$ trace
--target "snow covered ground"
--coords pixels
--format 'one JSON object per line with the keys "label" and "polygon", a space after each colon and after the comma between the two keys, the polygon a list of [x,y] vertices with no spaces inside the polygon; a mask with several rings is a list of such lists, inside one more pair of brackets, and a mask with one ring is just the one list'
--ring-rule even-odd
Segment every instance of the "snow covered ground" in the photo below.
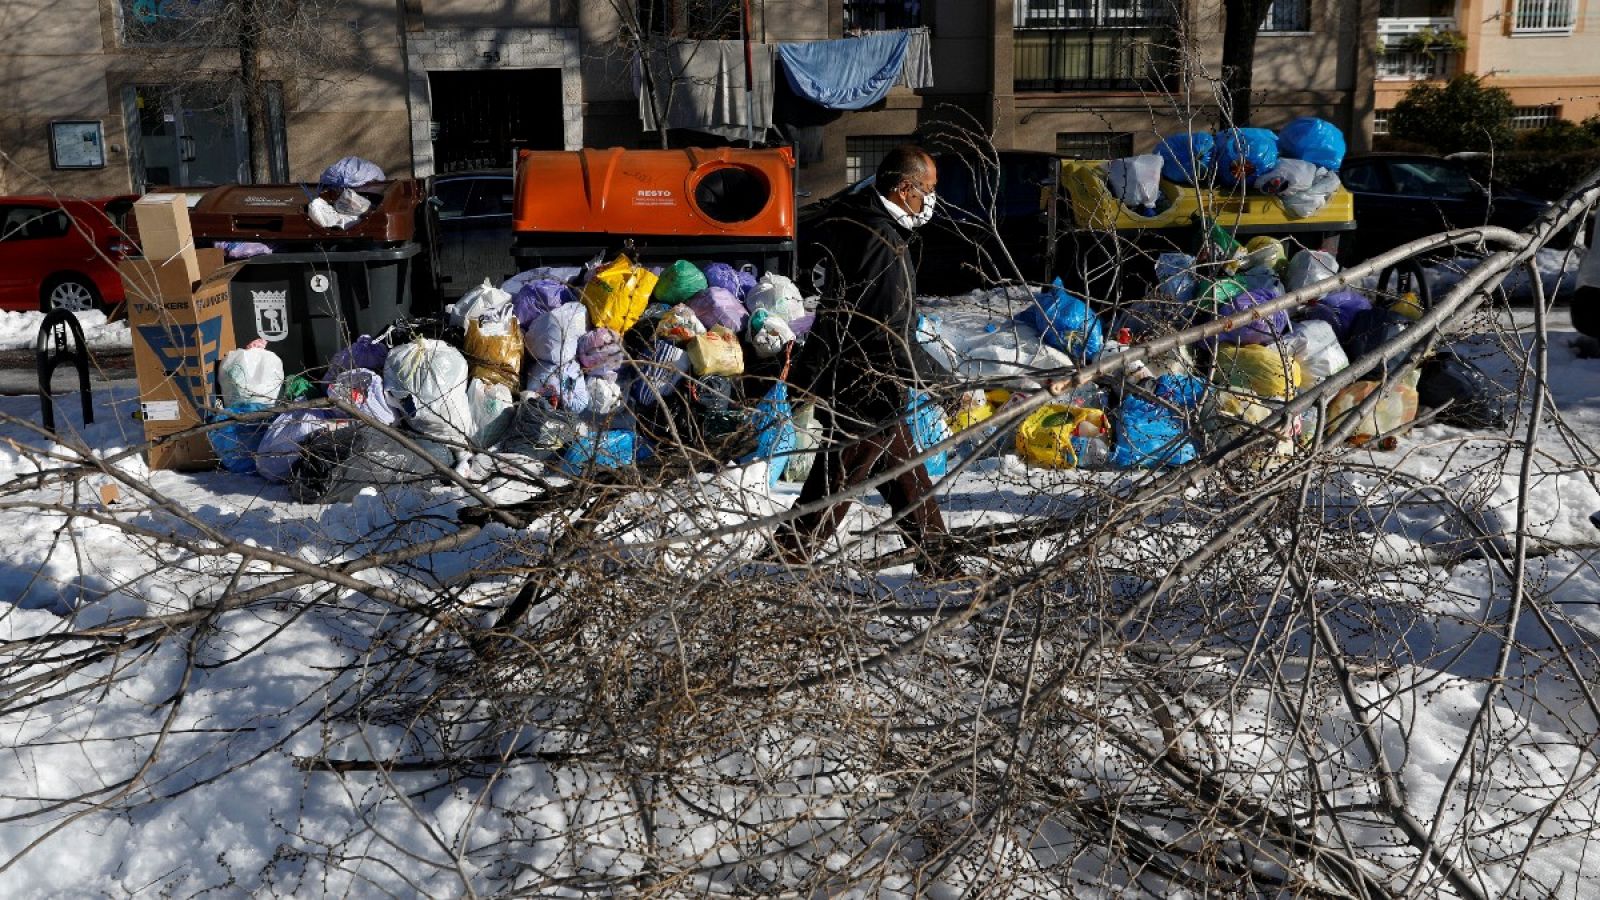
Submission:
{"label": "snow covered ground", "polygon": [[[109,323],[104,312],[93,311],[78,314],[78,320],[83,329],[86,342],[90,347],[100,349],[131,348],[131,336],[125,319]],[[44,313],[36,311],[0,311],[0,350],[33,349],[39,328],[44,318]]]}
{"label": "snow covered ground", "polygon": [[[138,617],[184,615],[261,580],[235,556],[178,551],[172,541],[208,542],[150,501],[129,499],[108,508],[64,480],[33,485],[52,443],[26,425],[39,419],[36,398],[0,398],[0,483],[10,487],[0,508],[6,551],[0,566],[0,639],[9,654],[0,716],[0,878],[0,896],[176,895],[451,895],[508,890],[578,895],[582,881],[534,887],[506,874],[524,868],[578,874],[627,870],[636,830],[623,781],[545,763],[509,768],[497,779],[446,781],[414,773],[333,775],[296,764],[339,747],[376,759],[406,743],[403,724],[330,721],[323,705],[359,688],[385,614],[382,605],[345,593],[318,600],[286,590],[284,603],[217,615],[189,642],[102,646],[105,655],[58,679],[28,680],[51,666],[49,646],[24,643],[67,627],[89,629]],[[1517,892],[1563,897],[1600,896],[1587,831],[1600,803],[1597,747],[1573,740],[1582,686],[1536,672],[1570,639],[1583,674],[1600,678],[1587,649],[1600,631],[1600,530],[1589,520],[1600,504],[1592,466],[1600,439],[1600,360],[1578,359],[1567,346],[1571,324],[1558,309],[1550,324],[1550,388],[1566,430],[1546,422],[1538,437],[1525,532],[1535,543],[1525,580],[1538,588],[1545,622],[1530,614],[1515,620],[1510,666],[1525,690],[1503,690],[1485,707],[1501,644],[1483,637],[1512,595],[1499,559],[1456,552],[1470,546],[1511,547],[1518,530],[1518,475],[1525,455],[1501,436],[1427,424],[1391,451],[1355,450],[1308,501],[1360,516],[1389,572],[1404,572],[1427,615],[1340,607],[1329,618],[1372,616],[1348,638],[1382,644],[1405,665],[1361,688],[1381,715],[1373,728],[1406,787],[1405,807],[1423,823],[1455,828],[1470,795],[1475,839],[1514,858],[1484,875],[1487,895],[1496,897],[1530,843]],[[151,472],[121,450],[140,441],[132,389],[123,383],[96,392],[97,423],[82,428],[73,403],[61,406],[72,437],[134,478],[147,476],[164,500],[240,544],[323,565],[448,534],[455,511],[473,502],[456,486],[366,492],[350,503],[314,507],[291,502],[284,487],[241,474]],[[1119,473],[1041,471],[1004,455],[979,460],[945,486],[942,504],[955,527],[1047,514]],[[1494,771],[1475,771],[1466,783],[1454,773],[1472,719],[1486,708],[1507,744]],[[932,303],[952,339],[970,343],[1009,313],[993,300]],[[464,546],[429,556],[427,577],[444,583],[501,552],[506,533],[492,529]],[[742,493],[764,480],[750,476],[729,487],[717,523],[733,508],[754,516],[792,503],[799,487],[783,483],[753,503]],[[1526,375],[1486,335],[1461,345],[1506,385]],[[1240,754],[1272,752],[1249,743],[1243,723],[1278,713],[1249,692],[1219,731],[1239,728]],[[716,841],[684,819],[658,823],[666,838],[703,851]],[[31,347],[30,314],[0,314],[0,343]],[[906,877],[843,893],[852,896],[906,896],[927,886]],[[126,342],[126,327],[84,319],[97,347]],[[853,513],[846,527],[864,531],[886,514],[873,495]],[[782,859],[758,866],[766,884],[782,885]],[[400,577],[377,569],[359,576],[374,585],[398,585]],[[118,528],[73,514],[92,512],[144,530]],[[1348,840],[1399,843],[1393,834],[1377,830]],[[1414,895],[1449,892],[1443,882],[1423,881]],[[1514,340],[1531,341],[1524,310]],[[1461,498],[1474,498],[1472,517],[1460,515]],[[311,864],[332,852],[340,867]],[[1323,727],[1357,729],[1336,717]],[[1352,787],[1349,802],[1372,801]]]}

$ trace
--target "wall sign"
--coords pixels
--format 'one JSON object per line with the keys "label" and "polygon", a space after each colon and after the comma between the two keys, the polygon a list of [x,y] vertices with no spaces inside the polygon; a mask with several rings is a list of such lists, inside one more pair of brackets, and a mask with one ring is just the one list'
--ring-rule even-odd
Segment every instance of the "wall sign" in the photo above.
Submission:
{"label": "wall sign", "polygon": [[97,120],[59,120],[50,122],[50,137],[52,168],[60,170],[83,169],[99,169],[105,167],[105,149],[102,123]]}

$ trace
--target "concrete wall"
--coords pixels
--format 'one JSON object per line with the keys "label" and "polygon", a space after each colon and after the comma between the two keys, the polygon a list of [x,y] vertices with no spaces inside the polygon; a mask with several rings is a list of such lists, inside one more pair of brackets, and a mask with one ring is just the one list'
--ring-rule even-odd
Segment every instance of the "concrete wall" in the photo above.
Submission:
{"label": "concrete wall", "polygon": [[[109,148],[125,146],[120,110],[106,88],[106,42],[98,0],[6,0],[0,7],[0,103],[0,171],[0,193],[31,193],[49,189],[88,196],[127,190],[125,157]],[[47,130],[52,119],[101,120],[108,151],[105,170],[52,171]]]}

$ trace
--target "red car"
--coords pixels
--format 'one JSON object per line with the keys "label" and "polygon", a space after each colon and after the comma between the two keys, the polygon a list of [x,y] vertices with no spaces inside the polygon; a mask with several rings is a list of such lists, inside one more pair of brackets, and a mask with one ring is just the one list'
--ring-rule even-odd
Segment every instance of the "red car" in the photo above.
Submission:
{"label": "red car", "polygon": [[119,196],[91,199],[16,196],[0,198],[0,309],[48,311],[57,307],[72,310],[108,309],[122,303],[125,294],[115,265],[125,256],[134,253],[134,245],[124,231],[135,196]]}

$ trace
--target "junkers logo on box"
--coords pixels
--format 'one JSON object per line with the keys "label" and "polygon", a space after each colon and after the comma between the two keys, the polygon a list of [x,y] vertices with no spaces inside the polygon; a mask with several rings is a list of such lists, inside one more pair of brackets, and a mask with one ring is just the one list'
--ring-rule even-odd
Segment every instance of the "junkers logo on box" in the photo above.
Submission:
{"label": "junkers logo on box", "polygon": [[255,326],[258,336],[269,341],[281,340],[288,335],[287,290],[250,290],[254,312]]}
{"label": "junkers logo on box", "polygon": [[202,409],[211,393],[213,368],[220,355],[222,317],[213,317],[197,323],[140,325],[140,335],[153,353],[163,372],[173,378],[193,409]]}

